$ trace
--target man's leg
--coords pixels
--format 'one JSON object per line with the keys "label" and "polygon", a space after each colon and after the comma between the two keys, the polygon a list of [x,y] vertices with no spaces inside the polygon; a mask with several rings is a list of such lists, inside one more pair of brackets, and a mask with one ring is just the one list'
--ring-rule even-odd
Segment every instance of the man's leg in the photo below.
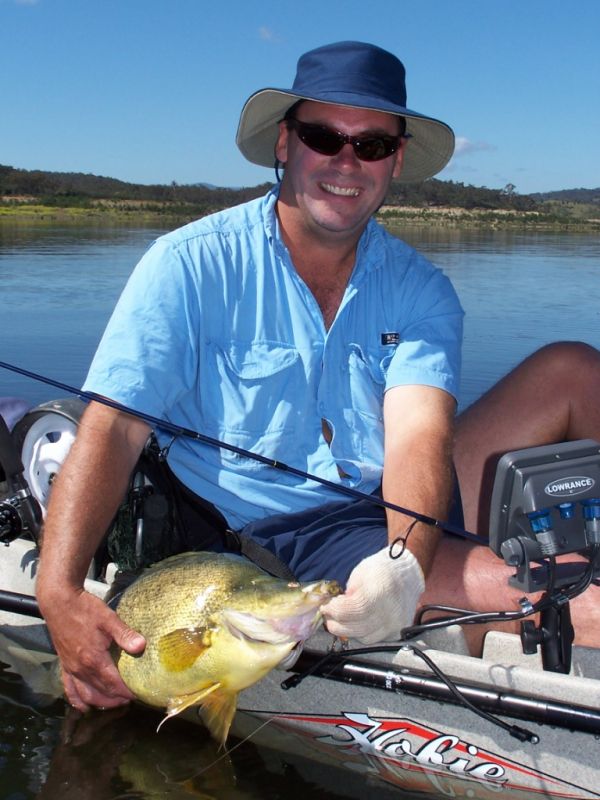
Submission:
{"label": "man's leg", "polygon": [[287,565],[299,581],[335,579],[344,587],[352,570],[360,561],[385,547],[388,538],[385,510],[369,500],[347,500],[335,501],[303,511],[277,515],[248,524],[240,532],[242,538],[248,538],[275,554],[281,561]]}
{"label": "man's leg", "polygon": [[[462,497],[466,529],[485,535],[488,531],[490,498],[497,462],[506,451],[563,441],[588,438],[600,441],[600,352],[582,343],[557,343],[543,348],[528,358],[460,416],[457,423],[455,461]],[[508,578],[514,571],[489,549],[448,536],[440,543],[421,603],[438,603],[483,611],[500,610],[519,610],[518,601],[524,592],[508,587]],[[600,588],[593,586],[570,604],[578,644],[600,644]],[[484,629],[480,626],[465,626],[465,632],[473,653],[479,652]],[[511,626],[501,625],[500,630],[511,630]],[[518,630],[518,624],[512,624],[512,630]]]}
{"label": "man's leg", "polygon": [[[520,611],[519,601],[524,595],[523,591],[509,586],[508,579],[516,570],[505,565],[504,561],[485,546],[474,545],[456,537],[446,536],[438,549],[426,581],[426,588],[419,605],[438,604],[484,612],[495,611]],[[599,647],[600,643],[600,587],[592,585],[582,594],[570,602],[571,619],[575,632],[575,644]],[[520,621],[493,625],[464,625],[463,629],[470,651],[474,655],[481,655],[484,634],[492,628],[511,633],[517,633],[520,629]],[[530,594],[527,598],[533,602],[540,598],[540,594]],[[577,556],[567,556],[568,561],[575,561]],[[538,621],[538,617],[528,617],[527,619]],[[437,615],[434,611],[429,618]]]}
{"label": "man's leg", "polygon": [[546,346],[529,357],[458,417],[454,455],[461,493],[466,529],[486,535],[488,531],[490,499],[497,462],[504,453],[513,450],[557,442],[589,438],[600,441],[600,352],[586,344],[565,342]]}

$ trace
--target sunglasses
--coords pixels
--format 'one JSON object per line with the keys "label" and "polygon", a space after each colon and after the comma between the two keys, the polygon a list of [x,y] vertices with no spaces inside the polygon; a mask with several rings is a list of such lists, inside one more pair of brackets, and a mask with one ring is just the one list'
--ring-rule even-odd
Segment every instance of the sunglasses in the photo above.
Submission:
{"label": "sunglasses", "polygon": [[289,116],[285,121],[288,127],[295,130],[300,140],[308,147],[314,151],[327,156],[333,156],[339,153],[345,144],[351,144],[356,157],[363,161],[377,161],[388,157],[398,150],[402,136],[396,136],[381,134],[349,135],[323,125],[303,122]]}

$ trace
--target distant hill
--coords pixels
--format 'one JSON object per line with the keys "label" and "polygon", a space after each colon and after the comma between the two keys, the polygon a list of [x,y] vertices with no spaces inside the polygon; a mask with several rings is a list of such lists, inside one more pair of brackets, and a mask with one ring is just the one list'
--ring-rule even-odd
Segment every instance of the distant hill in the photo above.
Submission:
{"label": "distant hill", "polygon": [[258,196],[266,191],[267,185],[235,189],[200,184],[180,185],[174,182],[168,185],[149,185],[130,183],[107,177],[83,173],[69,173],[19,169],[8,166],[0,165],[0,195],[5,201],[34,198],[45,204],[62,206],[83,205],[99,200],[154,202],[173,204],[190,204],[207,212],[219,208],[230,206]]}
{"label": "distant hill", "polygon": [[582,188],[570,189],[533,194],[531,195],[535,200],[542,201],[553,200],[565,202],[587,203],[591,204],[600,205],[600,187],[593,189],[586,189]]}
{"label": "distant hill", "polygon": [[432,178],[420,183],[407,184],[393,181],[386,203],[390,205],[404,205],[420,207],[449,207],[469,209],[495,209],[529,211],[537,209],[538,203],[528,195],[521,195],[516,192],[514,185],[509,184],[502,189],[492,189],[467,185],[461,182],[445,181]]}
{"label": "distant hill", "polygon": [[[264,194],[270,184],[238,188],[217,187],[206,183],[155,185],[129,183],[117,179],[84,173],[70,173],[20,169],[0,164],[0,202],[16,204],[35,201],[45,205],[64,207],[87,207],[106,202],[142,205],[147,204],[161,205],[170,211],[182,208],[200,215],[231,206]],[[576,203],[588,204],[600,202],[600,190],[577,189],[531,195],[520,195],[512,183],[499,190],[432,178],[421,183],[407,184],[393,182],[386,200],[387,206],[411,206],[419,208],[448,207],[470,209],[525,211],[545,211],[544,203],[551,203],[555,214],[557,205]]]}

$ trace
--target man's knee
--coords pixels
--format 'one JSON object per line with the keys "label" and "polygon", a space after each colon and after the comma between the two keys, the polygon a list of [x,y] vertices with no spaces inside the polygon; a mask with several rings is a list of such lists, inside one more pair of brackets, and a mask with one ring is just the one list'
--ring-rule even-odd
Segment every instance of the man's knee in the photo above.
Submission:
{"label": "man's knee", "polygon": [[560,375],[566,373],[572,375],[580,374],[585,375],[596,371],[600,376],[600,351],[585,342],[579,341],[559,341],[543,346],[524,362],[531,361],[544,369],[551,370],[553,376]]}

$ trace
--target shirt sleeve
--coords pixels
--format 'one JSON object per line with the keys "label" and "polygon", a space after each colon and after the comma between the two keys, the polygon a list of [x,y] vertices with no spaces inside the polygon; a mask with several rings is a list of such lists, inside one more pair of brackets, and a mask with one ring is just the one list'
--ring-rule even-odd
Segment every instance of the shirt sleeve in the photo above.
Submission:
{"label": "shirt sleeve", "polygon": [[179,396],[194,384],[197,371],[197,357],[196,336],[198,315],[197,294],[193,292],[182,249],[164,240],[158,240],[138,263],[119,299],[99,344],[84,385],[84,390],[103,395],[131,408],[158,417],[175,404]]}
{"label": "shirt sleeve", "polygon": [[386,390],[395,386],[416,384],[433,386],[445,390],[458,399],[460,384],[461,352],[464,314],[454,288],[448,278],[437,268],[425,271],[425,279],[416,283],[412,292],[411,302],[407,304],[408,311],[401,323],[401,334],[400,341],[390,361],[386,376]]}

